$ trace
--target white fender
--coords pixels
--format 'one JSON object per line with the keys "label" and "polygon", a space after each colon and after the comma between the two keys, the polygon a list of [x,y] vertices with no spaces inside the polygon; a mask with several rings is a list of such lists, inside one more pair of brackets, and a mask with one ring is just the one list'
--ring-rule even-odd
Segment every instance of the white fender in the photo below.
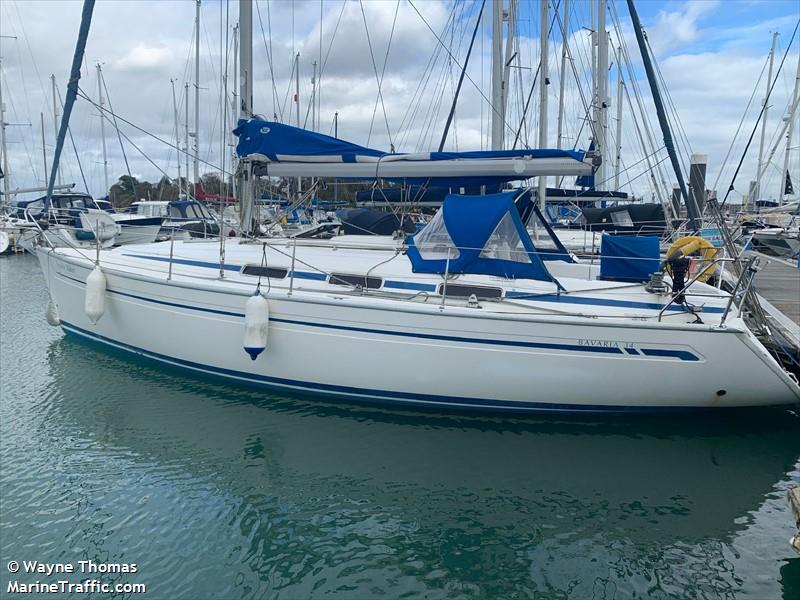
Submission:
{"label": "white fender", "polygon": [[96,266],[87,278],[86,282],[85,301],[85,312],[91,322],[95,323],[103,316],[105,309],[106,278],[100,267]]}
{"label": "white fender", "polygon": [[245,308],[245,317],[244,350],[249,354],[251,359],[255,360],[267,346],[268,336],[269,312],[269,304],[266,298],[258,291],[247,300]]}
{"label": "white fender", "polygon": [[9,250],[10,244],[10,238],[8,234],[4,231],[0,231],[0,254],[2,254]]}
{"label": "white fender", "polygon": [[46,318],[48,324],[52,326],[60,326],[60,320],[57,308],[51,297],[48,303],[45,314]]}

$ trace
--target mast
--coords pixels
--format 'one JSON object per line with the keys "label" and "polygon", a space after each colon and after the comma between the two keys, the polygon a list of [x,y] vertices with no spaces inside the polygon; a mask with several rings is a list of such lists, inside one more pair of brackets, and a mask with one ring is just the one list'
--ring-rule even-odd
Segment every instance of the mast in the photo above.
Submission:
{"label": "mast", "polygon": [[190,155],[189,138],[190,134],[189,129],[189,85],[188,80],[185,84],[185,91],[184,106],[185,110],[184,133],[185,134],[184,141],[184,148],[185,152],[184,155],[186,179],[186,196],[187,200],[191,196],[189,178],[189,153]]}
{"label": "mast", "polygon": [[492,105],[491,146],[492,150],[502,150],[504,145],[503,115],[501,114],[503,94],[502,71],[503,67],[502,60],[502,42],[503,0],[492,0],[493,15],[492,26]]}
{"label": "mast", "polygon": [[[797,70],[791,104],[788,116],[788,128],[786,136],[786,144],[783,168],[781,179],[780,196],[781,204],[785,204],[787,194],[785,193],[786,185],[786,180],[788,172],[791,145],[793,136],[794,124],[798,102],[798,95],[800,92],[800,57],[799,55]],[[800,185],[800,183],[795,182],[795,185]]]}
{"label": "mast", "polygon": [[624,87],[624,83],[621,62],[622,50],[619,46],[617,49],[617,95],[616,118],[616,130],[615,134],[616,142],[616,150],[614,170],[614,191],[619,191],[619,180],[621,161],[621,152],[622,142],[621,138],[622,132],[622,110]]}
{"label": "mast", "polygon": [[[539,149],[547,148],[547,87],[549,83],[548,48],[549,0],[540,0],[540,84],[539,88],[540,94],[539,133],[538,139]],[[547,177],[539,176],[538,181],[537,201],[540,210],[544,211],[546,200]]]}
{"label": "mast", "polygon": [[104,179],[105,191],[107,195],[109,188],[108,169],[107,152],[104,127],[105,117],[103,110],[104,103],[102,91],[102,76],[100,63],[96,64],[98,84],[98,99],[100,110],[99,114],[100,118],[101,141],[103,154]]}
{"label": "mast", "polygon": [[[239,50],[238,46],[239,40],[239,27],[238,23],[233,26],[233,64],[231,92],[231,120],[232,126],[228,131],[231,156],[231,167],[230,172],[235,174],[236,168],[236,155],[235,150],[237,138],[233,132],[238,123],[238,81],[239,71],[238,58]],[[237,179],[231,176],[230,181],[232,186],[230,195],[236,198],[236,191]]]}
{"label": "mast", "polygon": [[300,115],[300,89],[299,84],[300,80],[299,69],[299,59],[300,55],[298,51],[295,57],[295,92],[294,99],[296,107],[296,127],[301,128]]}
{"label": "mast", "polygon": [[[239,0],[239,32],[240,36],[239,51],[239,109],[238,120],[246,120],[251,118],[253,114],[252,104],[253,100],[252,89],[253,84],[252,47],[252,0]],[[240,227],[243,234],[249,234],[255,229],[254,214],[254,189],[252,183],[252,164],[247,160],[240,160],[238,164],[237,175],[239,182],[237,186],[240,208]]]}
{"label": "mast", "polygon": [[668,153],[680,189],[681,195],[686,206],[689,219],[689,226],[694,232],[699,229],[701,222],[699,211],[694,203],[690,201],[680,165],[675,149],[664,106],[651,60],[644,38],[643,29],[634,5],[633,0],[626,0],[633,24],[634,30],[649,83],[662,133],[664,145]]}
{"label": "mast", "polygon": [[252,65],[252,0],[239,0],[239,33],[240,37],[239,44],[239,112],[237,120],[242,119],[246,120],[252,118],[252,105],[253,99],[252,88],[253,84]]}
{"label": "mast", "polygon": [[601,161],[595,174],[595,187],[601,189],[607,189],[605,158],[610,156],[607,146],[608,112],[608,36],[606,30],[606,0],[598,0],[598,28],[596,34],[597,54],[596,73],[597,91],[595,107],[595,140],[596,151],[600,154]]}
{"label": "mast", "polygon": [[42,112],[40,112],[41,130],[42,151],[44,171],[44,177],[45,181],[48,180],[48,174],[47,161],[45,141],[44,122],[44,117]]}
{"label": "mast", "polygon": [[513,46],[515,33],[517,6],[517,0],[509,0],[509,9],[507,17],[507,30],[506,45],[502,83],[501,87],[502,91],[501,108],[502,124],[504,128],[510,85],[510,74],[511,64],[513,57]]}
{"label": "mast", "polygon": [[756,201],[760,199],[761,191],[761,185],[765,139],[768,111],[768,107],[767,103],[772,81],[775,50],[778,33],[774,32],[772,36],[771,51],[770,49],[769,60],[768,75],[766,83],[766,93],[762,105],[764,106],[761,127],[758,161],[756,184],[754,192],[754,196],[751,200],[754,207]]}
{"label": "mast", "polygon": [[[238,85],[239,68],[238,61],[239,50],[238,46],[239,40],[239,26],[237,23],[233,29],[233,44],[234,42],[233,59],[234,63],[232,76],[233,80],[231,88],[232,92],[231,111],[232,109],[232,123],[236,126],[238,119],[239,102]],[[231,137],[232,145],[235,146],[236,142],[235,137],[231,132]]]}
{"label": "mast", "polygon": [[172,91],[173,108],[174,116],[174,122],[177,163],[178,177],[178,198],[180,198],[182,193],[181,166],[180,143],[179,120],[175,89],[175,79],[170,79]]}
{"label": "mast", "polygon": [[4,202],[7,202],[9,190],[9,180],[8,157],[6,129],[7,124],[5,120],[5,105],[3,101],[2,90],[2,58],[0,55],[0,148],[2,148],[2,153],[3,159],[2,163],[3,177],[3,196]]}
{"label": "mast", "polygon": [[53,164],[49,177],[47,194],[44,204],[44,211],[49,211],[56,174],[68,127],[70,115],[77,96],[81,64],[83,60],[86,42],[90,28],[94,4],[94,0],[84,0],[80,26],[65,99],[62,117],[54,151]]}
{"label": "mast", "polygon": [[193,171],[195,186],[199,181],[199,95],[200,87],[199,83],[200,71],[200,16],[201,0],[196,0],[195,39],[195,88],[194,129],[194,146],[193,144],[194,158]]}
{"label": "mast", "polygon": [[597,118],[596,112],[597,100],[597,29],[596,6],[595,0],[589,0],[590,12],[590,27],[591,69],[592,95],[592,113],[591,118],[593,126],[591,128],[593,138],[594,138],[597,124],[596,118]]}
{"label": "mast", "polygon": [[317,63],[318,62],[314,61],[312,66],[313,68],[311,81],[312,89],[310,109],[311,115],[311,130],[316,131],[315,107],[316,103],[316,87],[317,67]]}
{"label": "mast", "polygon": [[[58,135],[58,119],[59,117],[57,107],[57,97],[56,90],[55,75],[52,73],[50,77],[51,81],[51,87],[53,102],[53,113],[54,135],[54,140]],[[58,184],[60,187],[63,183],[62,176],[60,169],[59,168],[57,172],[57,178]]]}
{"label": "mast", "polygon": [[564,4],[564,14],[562,26],[562,47],[559,88],[559,99],[557,123],[557,148],[562,149],[563,118],[564,114],[565,85],[566,77],[567,45],[567,35],[569,23],[569,0],[563,0]]}
{"label": "mast", "polygon": [[[299,64],[300,53],[298,52],[295,58],[295,78],[296,90],[295,94],[296,114],[296,125],[299,129],[301,127],[300,116],[300,92],[299,83],[300,81]],[[298,176],[297,179],[297,192],[299,197],[302,191],[302,178]]]}

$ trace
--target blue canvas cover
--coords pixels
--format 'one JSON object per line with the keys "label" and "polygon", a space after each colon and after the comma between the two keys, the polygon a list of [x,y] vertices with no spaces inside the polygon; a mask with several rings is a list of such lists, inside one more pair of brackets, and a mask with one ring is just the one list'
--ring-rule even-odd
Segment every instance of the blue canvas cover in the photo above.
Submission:
{"label": "blue canvas cover", "polygon": [[556,282],[543,264],[519,216],[518,210],[513,201],[515,192],[478,196],[464,196],[451,194],[446,197],[440,210],[422,231],[407,239],[409,257],[414,272],[420,273],[483,274],[514,278],[527,278]]}
{"label": "blue canvas cover", "polygon": [[[343,162],[356,162],[359,157],[373,157],[378,158],[391,155],[391,153],[365,147],[326,135],[280,123],[255,119],[239,121],[237,128],[233,132],[239,139],[237,146],[237,156],[244,158],[254,155],[262,155],[275,162],[303,160],[301,158],[322,157],[338,158]],[[585,152],[553,149],[523,149],[521,150],[449,152],[435,152],[425,153],[425,160],[435,161],[461,159],[500,158],[529,157],[536,158],[571,158],[582,162]],[[401,153],[392,156],[403,156]]]}
{"label": "blue canvas cover", "polygon": [[357,156],[381,157],[387,153],[358,145],[326,135],[275,122],[254,119],[250,120],[240,120],[237,127],[233,132],[239,139],[237,146],[237,156],[245,157],[255,154],[262,154],[272,161],[281,162],[279,156],[308,157],[317,156],[341,157],[342,162],[355,162]]}
{"label": "blue canvas cover", "polygon": [[604,234],[601,241],[600,266],[600,279],[630,282],[644,282],[649,280],[651,274],[660,271],[661,267],[660,252],[660,238],[656,236],[615,236]]}

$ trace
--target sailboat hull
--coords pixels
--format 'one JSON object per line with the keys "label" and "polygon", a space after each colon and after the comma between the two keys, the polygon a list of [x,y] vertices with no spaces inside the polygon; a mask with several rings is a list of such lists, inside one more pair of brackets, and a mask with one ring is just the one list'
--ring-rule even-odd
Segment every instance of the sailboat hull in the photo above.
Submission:
{"label": "sailboat hull", "polygon": [[64,331],[138,355],[197,373],[288,392],[385,403],[466,410],[513,411],[662,411],[727,408],[799,402],[798,387],[736,318],[723,328],[647,323],[640,326],[603,323],[596,319],[531,318],[527,315],[483,316],[477,310],[420,306],[401,309],[367,297],[342,297],[266,291],[270,306],[269,345],[254,362],[243,349],[245,303],[252,291],[220,292],[211,281],[206,289],[151,279],[107,268],[106,313],[93,325],[84,313],[85,282],[93,265],[63,258],[56,252],[40,249],[38,254]]}

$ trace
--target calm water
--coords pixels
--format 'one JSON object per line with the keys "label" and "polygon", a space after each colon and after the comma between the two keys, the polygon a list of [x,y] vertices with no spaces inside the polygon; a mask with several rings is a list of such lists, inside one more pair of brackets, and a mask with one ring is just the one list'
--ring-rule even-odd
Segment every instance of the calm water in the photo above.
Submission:
{"label": "calm water", "polygon": [[[397,598],[800,598],[800,560],[787,545],[793,527],[784,493],[792,481],[800,482],[800,415],[786,410],[727,416],[576,420],[551,417],[508,419],[414,413],[274,395],[198,380],[71,339],[45,323],[46,290],[34,258],[0,258],[2,293],[0,329],[0,596],[6,597],[8,560],[136,562],[140,572],[123,580],[146,583],[149,592],[140,598]],[[45,576],[19,576],[18,581],[52,581]]]}

